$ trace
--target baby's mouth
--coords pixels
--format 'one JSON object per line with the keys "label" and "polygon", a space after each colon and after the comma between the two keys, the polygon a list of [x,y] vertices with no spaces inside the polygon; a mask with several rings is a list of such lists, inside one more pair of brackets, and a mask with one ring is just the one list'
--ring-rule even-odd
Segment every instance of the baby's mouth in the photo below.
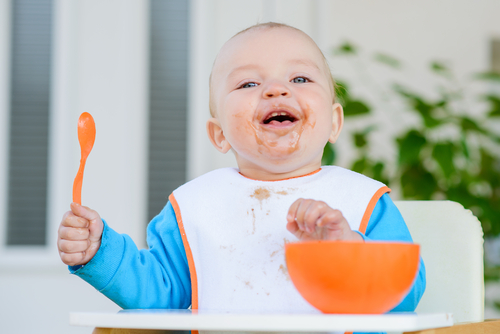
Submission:
{"label": "baby's mouth", "polygon": [[262,122],[262,124],[281,127],[290,125],[293,123],[298,121],[298,118],[297,118],[291,113],[285,110],[280,110],[276,111],[273,111],[268,113],[264,118]]}

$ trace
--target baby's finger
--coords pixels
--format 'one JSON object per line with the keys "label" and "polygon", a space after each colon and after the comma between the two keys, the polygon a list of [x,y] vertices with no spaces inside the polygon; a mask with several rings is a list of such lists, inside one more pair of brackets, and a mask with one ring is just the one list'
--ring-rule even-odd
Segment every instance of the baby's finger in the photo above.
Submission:
{"label": "baby's finger", "polygon": [[89,248],[90,242],[89,240],[84,240],[74,241],[70,240],[58,239],[58,247],[59,251],[66,253],[74,253],[83,252],[87,250]]}
{"label": "baby's finger", "polygon": [[95,211],[87,207],[79,205],[79,204],[73,202],[70,205],[72,213],[76,216],[84,218],[90,221],[95,220],[100,218],[99,214]]}
{"label": "baby's finger", "polygon": [[86,256],[84,252],[76,253],[65,253],[60,251],[59,254],[62,261],[64,263],[67,265],[73,266],[81,264],[84,260]]}
{"label": "baby's finger", "polygon": [[96,211],[84,206],[82,206],[76,203],[71,203],[71,209],[74,214],[85,219],[89,220],[89,229],[90,233],[89,238],[92,242],[98,242],[101,238],[104,226],[102,221],[99,215]]}
{"label": "baby's finger", "polygon": [[89,221],[86,219],[75,215],[70,211],[69,211],[64,214],[61,224],[63,226],[78,228],[85,228],[89,226]]}
{"label": "baby's finger", "polygon": [[301,198],[299,198],[291,205],[288,211],[287,218],[288,223],[295,222],[296,214],[297,209],[301,201],[303,201],[303,199]]}
{"label": "baby's finger", "polygon": [[313,203],[314,201],[310,199],[303,199],[299,204],[296,214],[296,220],[299,227],[301,231],[311,232],[310,228],[306,225],[305,218],[306,213],[309,208]]}
{"label": "baby's finger", "polygon": [[296,221],[293,218],[292,221],[288,221],[286,227],[287,230],[291,233],[295,235],[298,230],[299,232],[299,228]]}
{"label": "baby's finger", "polygon": [[59,228],[59,233],[58,231],[59,238],[67,240],[87,240],[89,237],[89,229],[87,228],[79,228],[69,227],[61,225]]}
{"label": "baby's finger", "polygon": [[346,219],[345,219],[340,210],[335,209],[331,209],[324,213],[318,220],[317,225],[321,227],[325,226],[326,227],[333,228],[337,225],[344,222],[347,223]]}
{"label": "baby's finger", "polygon": [[325,202],[319,201],[312,201],[311,205],[307,209],[304,215],[304,223],[305,227],[308,232],[313,232],[318,224],[318,220],[329,210],[331,209]]}

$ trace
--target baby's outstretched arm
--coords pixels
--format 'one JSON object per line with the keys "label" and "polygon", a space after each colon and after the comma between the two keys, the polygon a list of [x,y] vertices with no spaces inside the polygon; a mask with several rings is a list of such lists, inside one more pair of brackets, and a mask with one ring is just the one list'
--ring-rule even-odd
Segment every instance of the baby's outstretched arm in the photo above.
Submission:
{"label": "baby's outstretched arm", "polygon": [[363,239],[359,234],[351,229],[347,221],[340,211],[332,208],[322,201],[300,198],[293,203],[290,207],[287,216],[287,229],[300,240],[357,240],[362,241]]}
{"label": "baby's outstretched arm", "polygon": [[64,215],[58,231],[58,239],[57,243],[60,257],[63,263],[73,266],[86,264],[92,259],[99,249],[101,242],[101,238],[103,231],[103,223],[98,213],[90,208],[84,207],[75,203],[71,203],[71,211],[66,212]]}

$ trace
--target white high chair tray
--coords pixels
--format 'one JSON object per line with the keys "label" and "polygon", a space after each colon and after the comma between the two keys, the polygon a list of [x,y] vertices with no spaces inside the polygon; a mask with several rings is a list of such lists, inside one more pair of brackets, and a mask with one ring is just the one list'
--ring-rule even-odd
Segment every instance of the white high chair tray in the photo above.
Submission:
{"label": "white high chair tray", "polygon": [[230,313],[182,310],[124,310],[116,313],[108,312],[78,312],[70,313],[70,325],[108,328],[114,328],[176,330],[234,331],[301,332],[361,331],[372,331],[395,332],[425,330],[423,329],[453,326],[453,318],[451,313],[416,314],[411,312],[376,315],[356,315],[287,313],[280,314]]}

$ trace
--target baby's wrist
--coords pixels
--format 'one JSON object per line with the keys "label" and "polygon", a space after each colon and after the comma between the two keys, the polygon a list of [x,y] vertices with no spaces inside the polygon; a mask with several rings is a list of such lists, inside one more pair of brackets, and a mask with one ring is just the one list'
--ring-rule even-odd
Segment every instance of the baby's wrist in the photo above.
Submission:
{"label": "baby's wrist", "polygon": [[364,239],[359,232],[352,230],[351,231],[350,236],[350,240],[357,241],[364,241]]}

